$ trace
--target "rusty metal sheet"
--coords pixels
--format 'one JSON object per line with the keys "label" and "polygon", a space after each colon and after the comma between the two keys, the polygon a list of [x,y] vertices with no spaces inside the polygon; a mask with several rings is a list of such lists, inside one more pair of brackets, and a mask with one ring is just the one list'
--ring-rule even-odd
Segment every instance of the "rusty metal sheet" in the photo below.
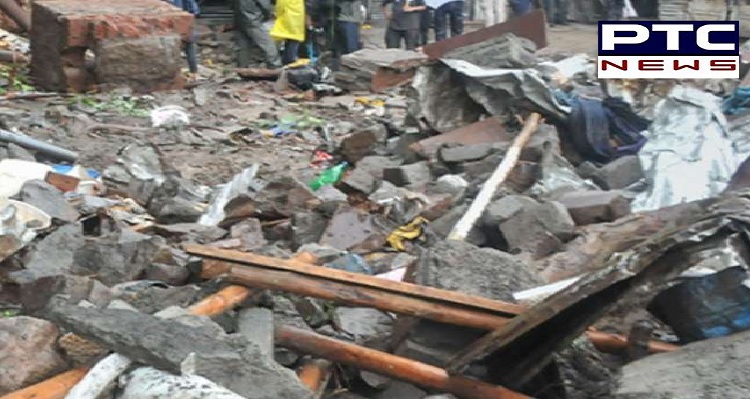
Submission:
{"label": "rusty metal sheet", "polygon": [[458,48],[482,42],[490,38],[496,37],[508,33],[513,33],[518,36],[526,38],[534,42],[539,50],[540,49],[547,46],[546,27],[544,12],[541,10],[536,10],[523,16],[511,19],[508,21],[434,43],[429,44],[423,47],[423,53],[434,59],[441,58],[447,53]]}
{"label": "rusty metal sheet", "polygon": [[427,138],[412,144],[410,148],[414,151],[422,156],[429,158],[435,154],[441,145],[448,143],[456,143],[465,145],[504,142],[509,142],[513,140],[513,136],[506,131],[499,119],[492,117],[449,132]]}

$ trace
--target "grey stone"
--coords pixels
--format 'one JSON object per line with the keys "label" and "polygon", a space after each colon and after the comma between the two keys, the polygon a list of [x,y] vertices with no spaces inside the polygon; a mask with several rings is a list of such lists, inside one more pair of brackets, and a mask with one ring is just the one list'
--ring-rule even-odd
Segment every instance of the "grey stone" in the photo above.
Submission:
{"label": "grey stone", "polygon": [[127,192],[129,197],[143,204],[147,204],[151,199],[154,190],[166,181],[166,175],[171,172],[170,166],[163,162],[160,150],[153,144],[131,144],[119,150],[116,163],[108,167],[103,174],[103,179],[108,185]]}
{"label": "grey stone", "polygon": [[383,180],[383,169],[390,167],[395,167],[401,165],[402,161],[396,158],[376,155],[363,157],[356,165],[356,169],[364,170],[366,171],[377,180]]}
{"label": "grey stone", "polygon": [[534,287],[543,283],[540,277],[531,271],[530,267],[520,260],[509,254],[489,248],[479,248],[471,244],[455,240],[443,240],[432,246],[421,256],[416,280],[419,284],[505,301],[513,301],[513,292]]}
{"label": "grey stone", "polygon": [[643,167],[639,156],[635,155],[630,155],[619,158],[601,167],[593,177],[594,182],[605,190],[612,190],[623,189],[637,182],[645,177]]}
{"label": "grey stone", "polygon": [[[273,298],[274,323],[276,327],[285,326],[289,326],[303,329],[309,331],[313,331],[296,308],[293,302],[288,298],[276,294]],[[274,359],[279,363],[285,366],[290,367],[296,364],[302,355],[288,349],[280,347],[276,347],[274,354]]]}
{"label": "grey stone", "polygon": [[85,240],[80,224],[69,224],[60,227],[38,242],[34,247],[29,249],[29,254],[26,260],[24,270],[9,273],[10,280],[18,284],[30,283],[37,278],[47,276],[71,274],[76,252],[84,246]]}
{"label": "grey stone", "polygon": [[564,241],[567,241],[573,238],[576,226],[574,221],[564,205],[555,201],[548,201],[540,204],[535,207],[534,212],[537,218],[547,230],[557,237]]}
{"label": "grey stone", "polygon": [[190,276],[190,272],[186,267],[179,265],[175,265],[160,263],[151,263],[144,269],[144,278],[150,280],[158,280],[170,285],[176,286],[183,285],[187,282]]}
{"label": "grey stone", "polygon": [[77,276],[69,274],[57,274],[53,275],[37,277],[22,282],[14,281],[20,285],[20,300],[25,312],[32,314],[45,307],[51,298],[56,295],[62,295],[69,299],[70,303],[78,303],[82,301],[87,300],[99,306],[105,306],[114,296],[112,290],[93,279],[87,277]]}
{"label": "grey stone", "polygon": [[18,159],[27,161],[36,162],[35,156],[29,151],[22,147],[12,143],[9,143],[7,146],[8,158],[14,159]]}
{"label": "grey stone", "polygon": [[46,316],[58,324],[82,336],[127,356],[136,361],[179,374],[185,361],[190,359],[194,373],[210,380],[246,398],[270,399],[275,398],[312,398],[311,392],[301,384],[293,372],[280,366],[262,352],[258,346],[237,335],[227,335],[217,336],[213,330],[191,327],[182,323],[126,310],[96,309],[53,303],[45,309]]}
{"label": "grey stone", "polygon": [[313,212],[297,212],[292,215],[291,222],[292,240],[292,248],[299,248],[306,245],[316,243],[320,240],[329,222],[320,214]]}
{"label": "grey stone", "polygon": [[458,175],[452,175],[448,174],[442,176],[437,179],[435,184],[434,191],[437,193],[442,193],[449,194],[456,198],[463,196],[467,188],[469,183],[462,177]]}
{"label": "grey stone", "polygon": [[250,218],[236,224],[231,227],[230,234],[232,238],[240,239],[241,245],[241,250],[246,251],[253,251],[266,245],[267,243],[263,233],[263,229],[260,220],[255,218]]}
{"label": "grey stone", "polygon": [[25,316],[0,318],[0,396],[40,381],[65,369],[67,365],[65,361],[57,351],[56,341],[60,333],[57,327],[48,321]]}
{"label": "grey stone", "polygon": [[380,181],[373,176],[369,170],[364,169],[357,167],[352,171],[342,180],[342,184],[344,191],[353,191],[360,192],[366,195],[368,195],[376,191],[380,185]]}
{"label": "grey stone", "polygon": [[[461,205],[450,209],[446,214],[433,221],[430,225],[430,227],[439,237],[446,238],[468,208],[468,205]],[[477,246],[483,245],[487,242],[487,238],[483,231],[482,227],[477,223],[470,231],[465,240],[467,242]]]}
{"label": "grey stone", "polygon": [[242,397],[220,386],[205,378],[187,373],[185,375],[179,376],[149,367],[140,367],[127,373],[122,380],[124,384],[122,391],[118,396],[119,399],[171,399],[175,398],[186,399],[241,399]]}
{"label": "grey stone", "polygon": [[502,68],[525,68],[535,66],[539,62],[535,56],[536,46],[528,39],[519,37],[511,33],[506,34],[488,39],[475,44],[461,47],[448,52],[445,57],[451,59],[457,59],[466,61],[481,67]]}
{"label": "grey stone", "polygon": [[508,195],[493,202],[488,205],[483,214],[483,223],[489,226],[494,226],[510,219],[526,209],[534,208],[538,203],[533,199],[529,197],[518,195]]}
{"label": "grey stone", "polygon": [[176,176],[169,175],[166,180],[152,191],[151,199],[148,204],[147,208],[150,214],[156,218],[157,222],[165,224],[182,223],[190,223],[197,222],[206,209],[207,191],[191,182]]}
{"label": "grey stone", "polygon": [[480,160],[488,156],[492,150],[492,146],[489,144],[475,144],[472,145],[446,146],[441,148],[438,153],[438,157],[442,162],[450,164],[460,163]]}
{"label": "grey stone", "polygon": [[586,225],[595,223],[610,222],[627,215],[631,212],[630,202],[618,191],[573,191],[561,195],[557,201],[564,205],[577,225]]}
{"label": "grey stone", "polygon": [[679,351],[649,356],[645,358],[628,364],[623,367],[620,385],[613,397],[617,399],[625,399],[646,398],[650,399],[663,398],[698,399],[711,398],[746,399],[750,390],[750,383],[747,378],[746,373],[750,359],[750,332],[746,331],[726,337],[716,338],[694,343],[681,347]]}
{"label": "grey stone", "polygon": [[178,79],[182,64],[181,54],[182,42],[179,35],[153,35],[134,39],[130,38],[104,39],[97,42],[97,47],[95,51],[97,55],[95,68],[97,79],[100,84],[122,85],[127,86],[138,92],[151,92],[156,87],[173,87],[175,79]]}
{"label": "grey stone", "polygon": [[333,321],[337,328],[351,337],[357,343],[365,346],[382,348],[386,346],[391,335],[393,323],[392,318],[379,310],[368,308],[360,308],[338,307],[333,314]]}
{"label": "grey stone", "polygon": [[262,352],[267,355],[273,355],[275,347],[274,332],[274,315],[273,311],[263,308],[249,308],[238,311],[237,322],[238,332],[242,335],[249,341],[257,345]]}
{"label": "grey stone", "polygon": [[374,395],[372,399],[420,399],[427,395],[427,393],[411,384],[399,381],[392,381],[385,390]]}
{"label": "grey stone", "polygon": [[431,174],[428,162],[423,161],[408,165],[392,168],[388,168],[384,170],[384,180],[388,181],[397,186],[402,187],[411,185],[426,184],[431,181]]}
{"label": "grey stone", "polygon": [[43,211],[53,218],[59,220],[67,222],[75,222],[80,216],[76,210],[66,199],[61,191],[47,182],[40,180],[32,180],[24,183],[19,194],[20,200],[36,207]]}
{"label": "grey stone", "polygon": [[307,324],[313,328],[316,328],[328,323],[330,319],[329,315],[324,306],[324,302],[315,298],[301,297],[293,301],[296,309],[303,318]]}
{"label": "grey stone", "polygon": [[188,241],[202,244],[215,242],[223,238],[227,235],[227,231],[215,226],[208,226],[195,223],[178,223],[166,225],[158,225],[153,228],[154,233],[162,236],[168,239],[173,239],[177,242],[183,242]]}
{"label": "grey stone", "polygon": [[347,161],[353,164],[357,164],[362,159],[366,156],[374,154],[376,148],[383,145],[387,139],[387,129],[381,124],[375,124],[364,130],[352,134],[344,138],[341,142],[340,147],[340,151]]}
{"label": "grey stone", "polygon": [[137,281],[117,285],[111,288],[115,297],[126,302],[142,312],[151,314],[171,306],[176,306],[185,307],[195,302],[200,296],[200,289],[196,286],[192,285],[188,285],[177,287],[169,287],[160,282],[152,281]]}

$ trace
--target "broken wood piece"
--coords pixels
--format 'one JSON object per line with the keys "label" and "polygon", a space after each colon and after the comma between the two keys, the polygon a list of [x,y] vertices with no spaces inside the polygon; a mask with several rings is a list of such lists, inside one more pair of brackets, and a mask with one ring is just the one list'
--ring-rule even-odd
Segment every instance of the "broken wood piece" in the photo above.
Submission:
{"label": "broken wood piece", "polygon": [[313,398],[318,399],[322,397],[329,382],[332,374],[332,364],[330,361],[323,359],[308,359],[298,371],[298,376],[301,382],[313,392]]}
{"label": "broken wood piece", "polygon": [[453,394],[466,399],[522,399],[531,397],[510,390],[506,388],[459,376],[451,376],[443,369],[409,359],[367,348],[320,335],[316,333],[286,326],[275,329],[276,344],[300,352],[310,354],[330,360],[426,387]]}
{"label": "broken wood piece", "polygon": [[201,274],[203,278],[210,279],[231,271],[234,266],[241,265],[246,265],[292,272],[308,276],[344,283],[350,286],[357,286],[373,288],[386,292],[401,294],[423,299],[456,304],[457,305],[510,316],[516,315],[523,311],[524,307],[514,304],[421,285],[403,282],[392,281],[372,276],[316,266],[293,259],[287,260],[270,257],[232,250],[218,249],[200,245],[185,245],[183,249],[190,254],[205,258],[223,260],[228,262],[204,262],[204,267]]}
{"label": "broken wood piece", "polygon": [[492,354],[505,360],[497,372],[511,388],[521,386],[540,372],[548,363],[554,352],[569,344],[597,319],[614,307],[618,301],[645,284],[655,290],[697,262],[696,253],[720,247],[728,237],[747,228],[750,223],[750,216],[739,214],[738,209],[747,209],[750,198],[730,198],[724,204],[719,203],[685,220],[676,221],[666,230],[626,252],[601,257],[598,272],[587,275],[570,287],[552,296],[514,318],[504,326],[486,335],[471,345],[452,359],[448,368],[452,373],[459,373],[473,362]]}
{"label": "broken wood piece", "polygon": [[518,161],[522,149],[526,144],[537,129],[542,116],[538,113],[532,113],[526,121],[522,130],[518,135],[498,166],[487,181],[483,185],[480,191],[466,212],[456,224],[447,239],[464,241],[469,233],[488,205],[498,188],[507,178]]}
{"label": "broken wood piece", "polygon": [[246,287],[233,285],[226,287],[214,294],[207,297],[188,308],[190,312],[197,315],[214,316],[222,313],[242,303],[251,295],[252,291]]}
{"label": "broken wood piece", "polygon": [[25,388],[0,397],[0,399],[63,399],[71,388],[77,384],[86,374],[89,368],[81,367],[62,373],[43,381]]}
{"label": "broken wood piece", "polygon": [[241,77],[247,79],[277,79],[281,74],[281,69],[255,68],[238,68],[234,71]]}
{"label": "broken wood piece", "polygon": [[29,58],[24,55],[24,54],[14,51],[0,50],[0,62],[11,63],[16,63],[21,64],[29,62]]}
{"label": "broken wood piece", "polygon": [[14,0],[0,0],[0,10],[11,19],[22,29],[27,32],[31,32],[31,24],[32,22],[31,15],[28,11],[24,9]]}
{"label": "broken wood piece", "polygon": [[[370,307],[399,314],[419,317],[445,323],[461,325],[481,329],[493,329],[500,325],[507,323],[508,319],[497,315],[471,309],[462,309],[455,306],[443,304],[438,302],[384,291],[373,288],[352,286],[340,282],[336,282],[326,279],[301,275],[288,271],[281,271],[240,265],[232,267],[227,277],[232,283],[260,289],[278,290],[322,299],[355,306]],[[223,262],[214,260],[204,262]]]}
{"label": "broken wood piece", "polygon": [[83,379],[75,385],[65,397],[65,399],[97,399],[115,382],[117,378],[131,366],[133,362],[128,358],[117,353],[113,353],[103,359],[90,369]]}

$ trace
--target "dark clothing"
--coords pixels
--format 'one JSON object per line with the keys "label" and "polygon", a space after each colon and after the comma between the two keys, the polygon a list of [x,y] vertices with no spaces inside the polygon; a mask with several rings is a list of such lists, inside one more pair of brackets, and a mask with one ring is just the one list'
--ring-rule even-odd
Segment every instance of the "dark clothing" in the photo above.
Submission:
{"label": "dark clothing", "polygon": [[567,15],[567,0],[544,0],[543,4],[545,13],[547,18],[547,22],[553,24],[568,24]]}
{"label": "dark clothing", "polygon": [[300,47],[300,42],[293,40],[286,40],[284,44],[284,50],[282,54],[282,61],[283,65],[287,65],[295,62],[298,60]]}
{"label": "dark clothing", "polygon": [[429,31],[431,23],[432,15],[429,9],[424,11],[420,12],[420,30],[419,45],[424,46],[428,44],[429,40]]}
{"label": "dark clothing", "polygon": [[461,0],[447,3],[437,8],[434,15],[435,33],[436,41],[440,41],[445,39],[448,37],[446,27],[446,23],[450,23],[450,37],[460,36],[463,32],[464,26],[464,12],[463,14],[464,2]]}
{"label": "dark clothing", "polygon": [[[196,73],[198,69],[197,50],[197,41],[195,29],[193,29],[189,38],[184,45],[186,58],[188,63],[190,73]],[[179,8],[196,16],[200,14],[200,8],[196,0],[170,0],[170,3]]]}
{"label": "dark clothing", "polygon": [[614,21],[618,21],[623,19],[624,0],[604,0],[604,6],[606,13],[607,20]]}
{"label": "dark clothing", "polygon": [[238,66],[242,68],[249,67],[254,42],[263,51],[265,56],[267,67],[276,68],[282,66],[277,47],[269,35],[268,31],[264,28],[263,23],[269,19],[273,11],[271,3],[267,0],[235,0],[234,16],[235,18],[235,31],[239,49],[238,54]]}
{"label": "dark clothing", "polygon": [[531,0],[510,0],[510,5],[513,12],[514,16],[519,17],[517,16],[522,16],[532,11],[532,4]]}
{"label": "dark clothing", "polygon": [[[407,12],[403,10],[408,0],[384,0],[383,5],[384,7],[391,3],[391,18],[388,25],[389,29],[396,31],[406,31],[413,30],[419,33],[421,22],[421,12]],[[424,5],[424,2],[420,0],[412,0],[410,3],[411,6],[420,6]]]}
{"label": "dark clothing", "polygon": [[406,50],[414,50],[419,46],[420,34],[419,30],[395,30],[390,28],[386,30],[386,35],[385,40],[387,48],[400,48],[402,39],[405,43]]}
{"label": "dark clothing", "polygon": [[360,24],[355,22],[347,21],[338,21],[337,24],[339,55],[346,55],[358,51],[360,48]]}

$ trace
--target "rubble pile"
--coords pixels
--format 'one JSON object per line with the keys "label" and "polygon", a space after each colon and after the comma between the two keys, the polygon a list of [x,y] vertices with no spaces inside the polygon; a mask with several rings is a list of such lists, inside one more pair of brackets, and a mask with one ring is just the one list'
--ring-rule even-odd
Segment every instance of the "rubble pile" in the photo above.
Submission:
{"label": "rubble pile", "polygon": [[[705,87],[689,82],[674,85],[597,82],[585,54],[551,60],[537,52],[546,43],[542,14],[535,12],[516,20],[425,47],[424,53],[363,51],[346,56],[334,80],[345,91],[373,91],[366,95],[326,96],[314,88],[291,93],[260,82],[207,81],[191,89],[140,97],[128,92],[46,105],[30,101],[27,109],[0,106],[0,113],[13,117],[0,130],[0,398],[434,398],[518,398],[749,397],[741,371],[747,367],[747,233],[750,223],[746,139],[741,86]],[[44,142],[23,134],[47,128]],[[200,169],[207,152],[215,162]],[[139,100],[152,106],[142,116]]]}

